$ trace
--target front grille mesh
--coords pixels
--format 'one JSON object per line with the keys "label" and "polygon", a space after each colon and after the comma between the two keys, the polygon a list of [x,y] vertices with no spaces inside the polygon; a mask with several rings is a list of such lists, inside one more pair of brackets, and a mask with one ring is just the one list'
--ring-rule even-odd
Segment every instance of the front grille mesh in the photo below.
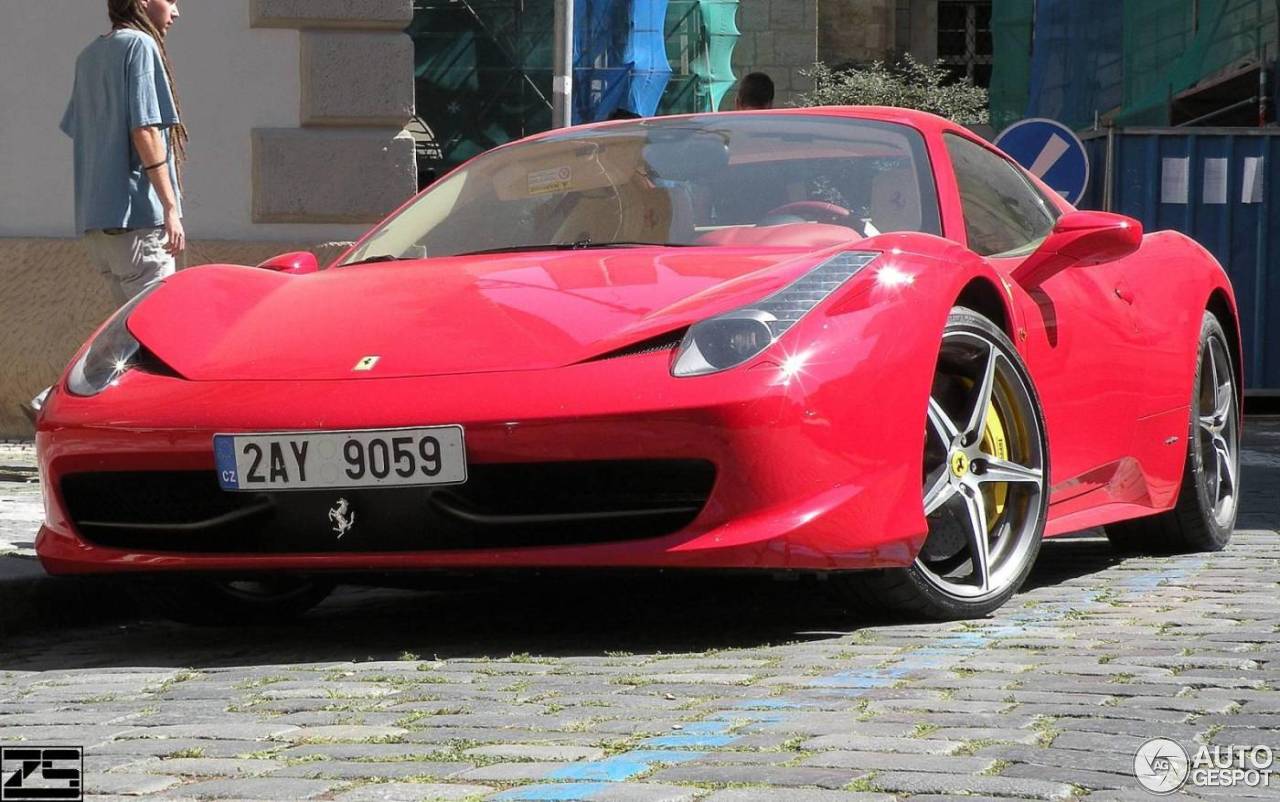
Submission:
{"label": "front grille mesh", "polygon": [[[603,543],[655,537],[680,530],[693,521],[707,501],[716,475],[712,463],[699,460],[630,460],[472,465],[467,483],[457,486],[296,491],[284,493],[235,493],[222,491],[213,472],[113,472],[71,474],[60,485],[66,506],[77,531],[89,542],[108,547],[184,553],[311,553],[461,550]],[[338,539],[328,515],[341,497],[356,514],[356,525]]]}
{"label": "front grille mesh", "polygon": [[593,362],[657,352],[673,350],[681,344],[687,331],[687,327],[659,335],[633,344],[628,346],[593,357],[587,361]]}

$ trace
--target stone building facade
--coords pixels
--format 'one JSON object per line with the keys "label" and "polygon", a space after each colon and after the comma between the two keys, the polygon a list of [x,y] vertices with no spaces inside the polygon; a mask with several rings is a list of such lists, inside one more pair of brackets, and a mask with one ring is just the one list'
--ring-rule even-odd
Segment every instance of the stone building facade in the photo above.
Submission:
{"label": "stone building facade", "polygon": [[[181,5],[182,15],[169,35],[169,47],[191,141],[184,183],[184,207],[190,244],[185,263],[255,264],[287,250],[312,249],[324,260],[415,192],[414,139],[404,129],[414,112],[413,45],[403,31],[412,18],[412,0],[222,0]],[[104,0],[10,0],[0,32],[0,108],[23,110],[0,120],[0,357],[0,438],[29,436],[30,428],[18,405],[55,380],[78,346],[112,310],[105,284],[89,267],[73,227],[71,144],[56,128],[71,92],[76,51],[109,30]]]}
{"label": "stone building facade", "polygon": [[798,94],[812,88],[812,82],[802,74],[817,61],[833,66],[894,60],[903,53],[909,53],[919,60],[931,63],[938,58],[938,0],[741,0],[738,23],[741,35],[734,53],[735,74],[740,75],[759,69],[773,77],[778,91],[778,105],[792,105]]}
{"label": "stone building facade", "polygon": [[830,66],[877,61],[891,61],[901,54],[908,53],[922,61],[933,62],[937,56],[938,0],[821,0],[819,7],[819,59]]}
{"label": "stone building facade", "polygon": [[[741,35],[734,49],[734,73],[739,77],[753,71],[763,71],[773,78],[778,95],[777,104],[781,106],[791,105],[798,94],[812,87],[812,82],[801,74],[818,60],[818,24],[820,0],[740,0],[738,25]],[[733,108],[727,97],[726,108]]]}

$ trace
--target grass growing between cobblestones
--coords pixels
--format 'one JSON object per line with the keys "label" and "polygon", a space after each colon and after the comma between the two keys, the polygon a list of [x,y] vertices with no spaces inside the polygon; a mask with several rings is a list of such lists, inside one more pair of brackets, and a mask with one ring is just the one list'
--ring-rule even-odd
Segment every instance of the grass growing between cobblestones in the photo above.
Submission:
{"label": "grass growing between cobblestones", "polygon": [[879,787],[875,783],[875,779],[879,773],[873,771],[865,776],[854,780],[843,787],[844,791],[859,793],[871,793],[879,791]]}
{"label": "grass growing between cobblestones", "polygon": [[576,733],[587,732],[595,725],[612,720],[612,716],[592,716],[585,719],[573,722],[563,727],[563,731],[569,733]]}
{"label": "grass growing between cobblestones", "polygon": [[[362,788],[396,783],[413,784],[453,784],[450,778],[433,777],[425,774],[405,777],[370,777],[344,781],[336,785],[327,792],[323,798],[329,799],[355,791]],[[458,798],[450,798],[450,802],[480,802],[491,797],[489,792]],[[519,787],[528,783],[509,783],[505,784],[487,783],[486,785],[495,786],[502,790]],[[319,776],[306,779],[325,779]],[[423,802],[431,802],[428,798]]]}
{"label": "grass growing between cobblestones", "polygon": [[467,712],[464,707],[445,707],[431,710],[414,710],[396,720],[393,726],[411,730],[422,729],[419,722],[441,715],[457,715]]}
{"label": "grass growing between cobblestones", "polygon": [[198,672],[189,670],[183,670],[171,677],[155,685],[144,688],[144,693],[148,693],[159,695],[164,693],[174,686],[178,684],[202,678],[204,675]]}
{"label": "grass growing between cobblestones", "polygon": [[263,677],[248,679],[234,685],[233,688],[237,690],[252,690],[271,685],[289,681],[294,678],[284,675],[269,675]]}
{"label": "grass growing between cobblestones", "polygon": [[314,754],[295,757],[291,757],[281,754],[274,757],[274,759],[288,766],[297,766],[320,762],[331,762],[331,757],[321,754]]}
{"label": "grass growing between cobblestones", "polygon": [[1061,733],[1061,730],[1055,726],[1057,718],[1048,716],[1037,716],[1030,727],[1037,733],[1036,745],[1042,748],[1050,748]]}
{"label": "grass growing between cobblestones", "polygon": [[956,756],[974,756],[981,750],[988,747],[999,744],[1010,743],[999,739],[974,739],[963,743],[949,754]]}
{"label": "grass growing between cobblestones", "polygon": [[987,768],[980,772],[980,776],[999,776],[1013,764],[1012,762],[1004,759],[996,759]]}
{"label": "grass growing between cobblestones", "polygon": [[442,684],[451,684],[455,682],[453,679],[429,673],[437,669],[436,667],[428,664],[422,664],[417,667],[417,671],[427,674],[424,676],[420,676],[415,679],[415,683]]}
{"label": "grass growing between cobblestones", "polygon": [[283,744],[266,749],[250,752],[237,754],[235,759],[250,760],[257,760],[274,759],[282,752],[288,749],[290,744]]}
{"label": "grass growing between cobblestones", "polygon": [[275,700],[268,697],[256,694],[243,701],[226,707],[224,711],[228,713],[253,713],[259,716],[271,718],[283,716],[285,712],[265,707]]}
{"label": "grass growing between cobblestones", "polygon": [[715,792],[740,790],[745,791],[764,791],[775,790],[768,783],[737,782],[691,781],[686,780],[681,782],[681,787],[703,791],[708,795]]}

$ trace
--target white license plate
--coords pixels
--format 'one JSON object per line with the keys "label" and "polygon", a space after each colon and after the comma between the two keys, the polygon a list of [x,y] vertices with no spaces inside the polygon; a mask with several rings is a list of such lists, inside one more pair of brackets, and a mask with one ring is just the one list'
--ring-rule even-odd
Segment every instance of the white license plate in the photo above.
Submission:
{"label": "white license plate", "polygon": [[329,432],[293,432],[261,434],[218,434],[214,436],[215,461],[221,489],[232,491],[266,491],[460,484],[468,479],[462,426]]}

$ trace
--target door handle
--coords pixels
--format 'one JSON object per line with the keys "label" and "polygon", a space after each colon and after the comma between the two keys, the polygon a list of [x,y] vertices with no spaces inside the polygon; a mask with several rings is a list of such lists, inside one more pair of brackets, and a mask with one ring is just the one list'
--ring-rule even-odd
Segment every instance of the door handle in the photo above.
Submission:
{"label": "door handle", "polygon": [[1114,292],[1116,296],[1127,304],[1132,305],[1134,302],[1134,295],[1131,289],[1124,283],[1115,285]]}

